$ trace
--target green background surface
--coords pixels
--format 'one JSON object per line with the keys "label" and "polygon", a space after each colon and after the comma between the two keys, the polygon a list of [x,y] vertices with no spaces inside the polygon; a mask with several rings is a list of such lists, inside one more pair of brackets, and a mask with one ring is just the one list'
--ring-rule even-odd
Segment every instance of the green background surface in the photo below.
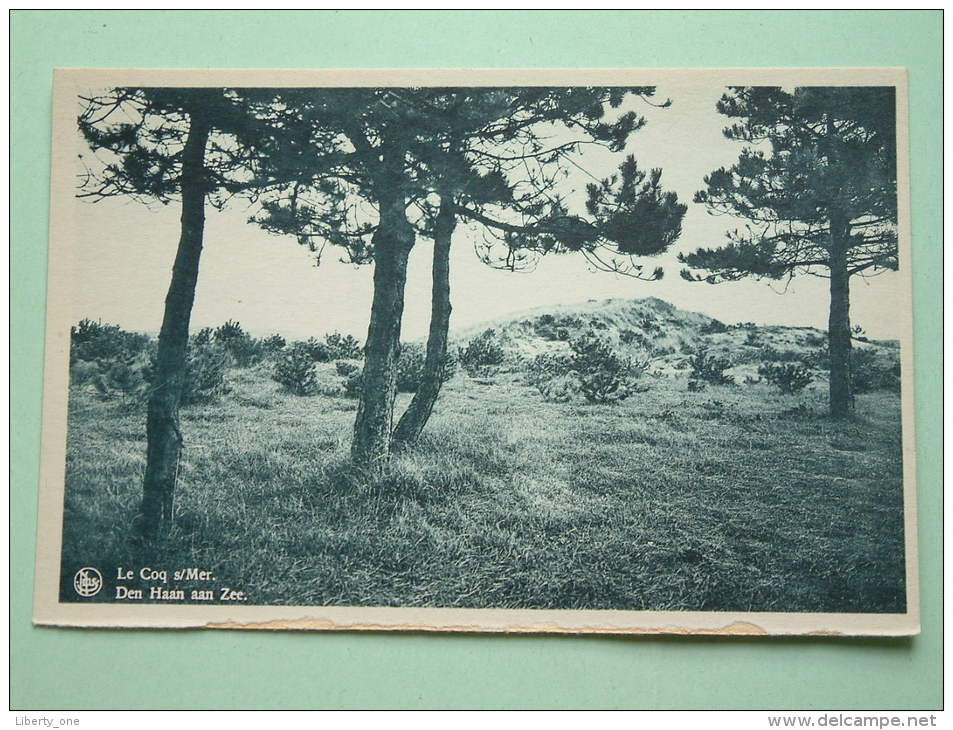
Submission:
{"label": "green background surface", "polygon": [[[11,16],[11,544],[11,704],[14,709],[197,708],[406,708],[415,707],[863,709],[935,709],[941,706],[941,308],[941,13],[937,11],[615,11],[599,12],[561,11],[12,11]],[[664,638],[186,631],[119,631],[34,628],[30,624],[39,455],[50,149],[51,70],[56,67],[301,68],[474,67],[742,67],[747,66],[900,66],[909,68],[912,169],[916,383],[922,635],[909,640]]]}

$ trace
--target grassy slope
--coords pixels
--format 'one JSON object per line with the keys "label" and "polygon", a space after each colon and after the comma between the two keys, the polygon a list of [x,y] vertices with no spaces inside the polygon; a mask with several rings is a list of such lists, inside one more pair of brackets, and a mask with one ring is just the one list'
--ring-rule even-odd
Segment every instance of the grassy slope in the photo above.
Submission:
{"label": "grassy slope", "polygon": [[[325,395],[301,398],[281,393],[261,367],[229,373],[234,391],[218,403],[184,410],[183,428],[187,441],[177,501],[178,524],[157,554],[147,554],[127,537],[139,497],[145,450],[143,410],[73,388],[70,405],[62,599],[72,601],[71,576],[80,565],[213,569],[220,584],[246,590],[253,603],[727,610],[896,611],[904,609],[902,511],[899,397],[884,392],[859,397],[857,419],[839,426],[824,416],[824,392],[818,383],[797,398],[777,395],[765,385],[711,387],[703,393],[687,393],[685,376],[646,379],[651,389],[615,406],[547,403],[510,373],[479,383],[460,373],[447,385],[420,445],[397,459],[391,475],[371,484],[345,465],[355,402]],[[810,412],[788,412],[802,402]]]}

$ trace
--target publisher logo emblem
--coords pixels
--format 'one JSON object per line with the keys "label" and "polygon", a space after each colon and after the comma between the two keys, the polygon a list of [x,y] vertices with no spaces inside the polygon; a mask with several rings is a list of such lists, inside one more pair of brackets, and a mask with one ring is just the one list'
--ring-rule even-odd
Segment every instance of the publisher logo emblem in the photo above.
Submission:
{"label": "publisher logo emblem", "polygon": [[103,585],[103,580],[101,574],[96,568],[90,567],[83,567],[75,575],[73,580],[74,588],[79,595],[83,597],[91,597],[97,594],[101,589]]}

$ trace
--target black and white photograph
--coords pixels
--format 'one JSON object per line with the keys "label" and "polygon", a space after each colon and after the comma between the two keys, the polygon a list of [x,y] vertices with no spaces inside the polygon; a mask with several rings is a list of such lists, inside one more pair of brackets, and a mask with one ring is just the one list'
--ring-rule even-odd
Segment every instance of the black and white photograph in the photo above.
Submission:
{"label": "black and white photograph", "polygon": [[596,71],[205,71],[61,70],[56,73],[42,470],[34,621],[51,625],[550,632],[907,635],[918,632],[906,106],[906,76],[901,69],[653,70]]}

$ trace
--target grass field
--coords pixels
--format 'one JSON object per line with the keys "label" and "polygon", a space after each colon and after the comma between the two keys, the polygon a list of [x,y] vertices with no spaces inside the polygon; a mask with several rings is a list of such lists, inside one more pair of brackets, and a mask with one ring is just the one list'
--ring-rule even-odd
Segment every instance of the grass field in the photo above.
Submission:
{"label": "grass field", "polygon": [[[232,392],[213,404],[183,408],[182,428],[186,441],[178,485],[176,526],[159,547],[148,550],[131,540],[129,527],[138,507],[145,456],[144,408],[136,403],[102,399],[88,389],[71,389],[61,599],[77,600],[70,581],[75,570],[85,565],[214,570],[218,583],[245,591],[252,604],[275,604],[781,611],[903,611],[905,607],[899,396],[887,392],[858,396],[856,418],[841,425],[826,418],[824,383],[816,383],[799,396],[781,396],[765,385],[714,386],[701,393],[687,392],[685,377],[645,379],[650,389],[616,405],[546,402],[514,373],[476,381],[459,372],[446,386],[419,446],[397,458],[383,479],[367,480],[346,464],[356,401],[327,395],[299,397],[281,392],[265,365],[228,373]],[[105,571],[107,587],[96,600],[112,600],[113,577]]]}

